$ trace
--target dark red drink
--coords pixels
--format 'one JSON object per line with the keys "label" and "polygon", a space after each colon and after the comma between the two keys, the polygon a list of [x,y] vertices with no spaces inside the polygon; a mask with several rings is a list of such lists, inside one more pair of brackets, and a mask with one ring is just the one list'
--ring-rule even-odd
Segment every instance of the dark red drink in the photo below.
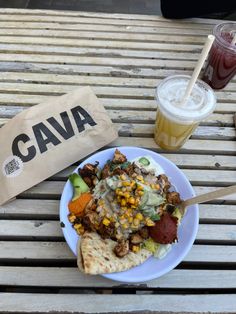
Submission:
{"label": "dark red drink", "polygon": [[214,89],[221,89],[226,86],[229,81],[233,78],[236,73],[236,45],[232,45],[232,41],[235,33],[236,33],[236,23],[226,23],[228,22],[217,25],[214,29],[213,33],[215,36],[215,40],[211,49],[209,55],[205,69],[202,79],[203,80]]}

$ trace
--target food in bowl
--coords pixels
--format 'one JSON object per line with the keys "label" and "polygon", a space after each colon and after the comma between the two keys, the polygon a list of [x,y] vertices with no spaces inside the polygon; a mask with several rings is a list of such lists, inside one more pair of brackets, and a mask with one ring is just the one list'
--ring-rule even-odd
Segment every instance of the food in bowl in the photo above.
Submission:
{"label": "food in bowl", "polygon": [[90,274],[97,274],[124,271],[144,262],[152,255],[158,258],[163,258],[178,239],[177,233],[180,222],[184,214],[177,206],[182,202],[179,193],[174,191],[169,180],[160,166],[149,156],[141,156],[130,161],[127,160],[126,156],[116,149],[112,160],[108,160],[103,168],[99,169],[99,162],[92,164],[88,163],[78,170],[78,173],[73,173],[69,178],[73,187],[74,195],[68,205],[69,213],[68,218],[79,236],[78,247],[78,266],[81,271]]}

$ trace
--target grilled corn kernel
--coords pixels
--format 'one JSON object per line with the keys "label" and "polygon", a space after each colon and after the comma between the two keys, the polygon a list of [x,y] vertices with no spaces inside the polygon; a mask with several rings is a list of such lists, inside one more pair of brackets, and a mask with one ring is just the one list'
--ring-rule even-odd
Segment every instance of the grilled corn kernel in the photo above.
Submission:
{"label": "grilled corn kernel", "polygon": [[134,197],[130,197],[128,200],[129,203],[131,204],[135,204],[135,200]]}
{"label": "grilled corn kernel", "polygon": [[115,192],[117,196],[118,194],[118,196],[122,194],[123,194],[121,190],[118,188],[116,188]]}
{"label": "grilled corn kernel", "polygon": [[149,226],[154,226],[155,225],[155,221],[154,223],[150,218],[147,218],[146,221],[146,225]]}
{"label": "grilled corn kernel", "polygon": [[136,186],[136,183],[133,179],[130,183],[130,185],[132,188]]}
{"label": "grilled corn kernel", "polygon": [[128,199],[130,197],[130,193],[129,192],[125,192],[124,195],[124,197]]}
{"label": "grilled corn kernel", "polygon": [[135,245],[132,247],[132,251],[135,253],[139,252],[140,248],[141,247]]}
{"label": "grilled corn kernel", "polygon": [[128,229],[129,225],[126,223],[121,226],[125,229]]}
{"label": "grilled corn kernel", "polygon": [[68,214],[68,220],[72,223],[76,220],[76,216],[74,214],[70,214],[69,216]]}
{"label": "grilled corn kernel", "polygon": [[110,220],[106,218],[104,218],[102,222],[105,226],[108,226],[110,224]]}
{"label": "grilled corn kernel", "polygon": [[136,189],[139,191],[143,191],[143,189],[144,189],[142,185],[138,184]]}
{"label": "grilled corn kernel", "polygon": [[122,184],[124,187],[130,186],[130,182],[128,181],[123,181]]}
{"label": "grilled corn kernel", "polygon": [[137,206],[133,204],[131,206],[132,209],[136,209]]}
{"label": "grilled corn kernel", "polygon": [[103,199],[100,199],[98,202],[99,207],[100,206],[104,205],[104,203],[105,203]]}
{"label": "grilled corn kernel", "polygon": [[142,175],[138,175],[136,178],[138,179],[136,180],[143,181],[143,176]]}
{"label": "grilled corn kernel", "polygon": [[141,213],[137,213],[135,217],[136,219],[140,220],[140,221],[144,219],[143,215]]}
{"label": "grilled corn kernel", "polygon": [[121,175],[120,176],[121,181],[122,180],[126,180],[126,176],[123,174]]}
{"label": "grilled corn kernel", "polygon": [[129,217],[128,220],[129,223],[132,223],[133,221],[133,217]]}
{"label": "grilled corn kernel", "polygon": [[140,191],[142,190],[138,191],[138,195],[141,196],[144,194],[144,191]]}
{"label": "grilled corn kernel", "polygon": [[85,231],[84,227],[83,226],[78,229],[77,228],[77,232],[80,234],[78,235],[83,235]]}
{"label": "grilled corn kernel", "polygon": [[121,199],[121,203],[120,201],[121,205],[122,206],[126,206],[126,202],[127,203],[125,199]]}
{"label": "grilled corn kernel", "polygon": [[136,218],[134,218],[133,222],[134,226],[138,226],[140,224],[140,220]]}
{"label": "grilled corn kernel", "polygon": [[74,228],[77,229],[81,228],[82,226],[82,224],[76,223],[75,225],[74,223]]}

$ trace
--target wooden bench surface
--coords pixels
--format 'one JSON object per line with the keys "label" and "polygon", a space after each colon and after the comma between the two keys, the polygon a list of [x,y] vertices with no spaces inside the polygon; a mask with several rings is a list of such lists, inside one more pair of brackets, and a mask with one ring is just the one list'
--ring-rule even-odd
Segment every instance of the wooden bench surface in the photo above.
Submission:
{"label": "wooden bench surface", "polygon": [[[125,145],[145,147],[162,154],[180,167],[189,179],[197,194],[213,190],[219,187],[236,184],[236,134],[233,115],[236,111],[236,79],[232,80],[225,89],[217,92],[217,107],[214,113],[198,127],[191,138],[180,151],[171,153],[160,149],[153,140],[153,130],[156,108],[154,97],[156,85],[166,76],[179,73],[191,74],[206,37],[220,20],[194,19],[181,21],[167,20],[156,16],[29,10],[0,9],[0,126],[18,113],[50,97],[62,94],[84,85],[90,85],[102,102],[119,131],[119,137],[110,147]],[[64,240],[59,222],[59,199],[67,177],[74,165],[19,195],[17,199],[0,207],[0,313],[106,313],[110,312],[139,313],[236,313],[236,194],[200,206],[200,226],[193,248],[177,268],[160,278],[148,282],[130,285],[114,282],[99,276],[85,276],[77,270],[75,258]]]}

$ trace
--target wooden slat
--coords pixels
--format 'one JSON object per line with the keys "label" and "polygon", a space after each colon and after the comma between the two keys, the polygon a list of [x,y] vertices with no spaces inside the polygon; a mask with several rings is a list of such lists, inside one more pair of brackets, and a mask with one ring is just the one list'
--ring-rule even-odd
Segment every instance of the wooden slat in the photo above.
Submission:
{"label": "wooden slat", "polygon": [[[2,266],[0,269],[0,285],[9,286],[40,286],[45,287],[49,286],[58,287],[79,287],[108,288],[121,287],[121,284],[107,279],[100,276],[90,276],[80,273],[77,268],[55,267],[12,267]],[[212,288],[217,289],[221,286],[221,289],[227,288],[236,289],[236,272],[233,270],[201,270],[195,269],[193,270],[177,269],[157,279],[149,281],[144,284],[132,284],[131,287],[142,288],[160,288],[171,289],[175,288],[180,289],[207,289]],[[128,284],[124,284],[124,286],[129,286]]]}
{"label": "wooden slat", "polygon": [[52,16],[44,14],[36,14],[29,12],[30,14],[6,14],[2,14],[0,17],[0,21],[18,21],[41,22],[51,22],[53,17],[54,22],[66,23],[70,24],[80,22],[91,24],[98,24],[121,25],[126,25],[149,26],[160,26],[175,27],[185,28],[183,27],[194,29],[206,29],[211,30],[213,25],[218,22],[215,20],[210,20],[210,22],[204,19],[201,20],[201,23],[194,23],[195,20],[187,20],[181,23],[164,19],[164,18],[157,17],[153,20],[144,19],[140,20],[140,15],[137,15],[136,18],[131,18],[129,19],[123,15],[123,19],[119,18],[115,19],[115,15],[113,14],[109,16],[107,14],[106,18],[97,16],[91,17],[82,17],[81,15],[77,16],[68,16],[64,15],[60,16],[52,15]]}
{"label": "wooden slat", "polygon": [[16,199],[12,201],[0,206],[0,217],[3,218],[7,218],[20,217],[25,218],[29,217],[32,218],[30,219],[43,217],[44,219],[53,217],[58,219],[59,215],[59,201],[55,200],[40,200],[20,199]]}
{"label": "wooden slat", "polygon": [[[154,89],[161,81],[164,77],[161,79],[137,78],[126,78],[126,79],[118,77],[106,77],[75,75],[69,75],[49,74],[41,73],[43,74],[35,73],[30,73],[8,72],[2,72],[0,75],[0,82],[10,82],[35,83],[33,82],[42,83],[46,83],[44,82],[55,84],[60,83],[58,84],[85,85],[98,85],[126,87],[150,88]],[[229,83],[225,89],[225,91],[235,91],[236,87],[236,83]],[[173,56],[176,56],[176,53],[173,53]],[[220,93],[216,92],[217,96]],[[98,55],[100,54],[98,51]],[[1,51],[1,44],[0,49]]]}
{"label": "wooden slat", "polygon": [[[0,93],[0,103],[2,104],[0,110],[0,115],[6,117],[12,117],[27,107],[46,101],[51,97],[55,96],[43,95],[35,95],[27,94],[29,95],[13,94],[8,94]],[[107,109],[116,110],[114,109],[125,110],[140,110],[156,112],[157,105],[155,100],[147,99],[142,99],[108,98],[104,98],[98,95],[100,101],[105,107]],[[230,113],[234,114],[236,107],[236,103],[218,103],[216,107],[215,113]]]}
{"label": "wooden slat", "polygon": [[[122,121],[128,123],[148,123],[152,124],[152,128],[155,121],[156,113],[151,111],[133,111],[129,110],[125,111],[115,110],[109,110],[108,113],[113,122],[117,122]],[[219,125],[219,127],[226,126],[233,126],[233,114],[213,114],[210,116],[201,123],[201,125],[211,125],[209,126]],[[8,122],[10,118],[0,118],[0,125],[2,125]],[[129,137],[129,134],[121,133],[120,135],[126,136],[128,135]],[[216,137],[213,132],[213,138],[220,139],[220,137]],[[139,134],[136,135],[137,137],[141,135],[139,130]],[[231,137],[234,139],[235,135]],[[153,138],[153,134],[150,134]],[[204,136],[200,136],[201,139]],[[233,135],[233,132],[230,133]],[[119,125],[116,126],[119,127]],[[207,135],[206,138],[207,140]]]}
{"label": "wooden slat", "polygon": [[[220,139],[229,140],[234,140],[236,136],[235,128],[229,127],[215,126],[217,127],[211,126],[199,126],[194,132],[191,138],[194,139],[211,139],[222,140]],[[114,123],[118,131],[120,136],[132,136],[137,137],[141,136],[146,137],[153,137],[154,129],[154,122],[146,124],[124,123]],[[8,118],[12,118],[18,113],[27,108],[24,106],[3,106],[3,104],[0,108],[0,122],[2,125],[8,122]],[[218,117],[216,115],[215,120],[211,120],[211,124],[215,121],[216,124],[218,121]],[[231,124],[229,118],[227,117],[229,123]],[[151,116],[152,114],[150,111],[149,115]],[[223,124],[223,121],[219,122]],[[204,125],[207,122],[203,122]],[[226,123],[227,119],[224,123]]]}
{"label": "wooden slat", "polygon": [[[231,127],[213,126],[199,126],[194,132],[192,136],[190,137],[193,139],[211,139],[222,140],[220,139],[227,140],[235,140],[236,136],[235,128]],[[139,124],[131,123],[121,123],[123,124],[116,123],[117,128],[119,132],[119,135],[123,136],[146,137],[153,137],[154,135],[154,128],[155,124],[154,123],[150,124],[143,124],[137,123]],[[0,108],[0,112],[1,114],[1,110]],[[207,122],[203,122],[204,124]]]}
{"label": "wooden slat", "polygon": [[156,51],[134,50],[115,49],[108,48],[104,49],[100,48],[96,48],[90,47],[86,48],[57,46],[35,45],[27,45],[15,44],[3,43],[1,39],[0,48],[0,53],[30,53],[34,52],[38,54],[47,55],[59,55],[91,56],[98,57],[102,55],[105,57],[103,58],[110,57],[120,58],[129,57],[151,59],[167,59],[178,60],[176,59],[184,60],[188,57],[188,60],[196,60],[199,55],[197,51],[195,53],[187,52]]}
{"label": "wooden slat", "polygon": [[151,297],[147,295],[81,295],[45,294],[8,293],[0,294],[3,301],[0,306],[0,310],[5,311],[7,313],[16,313],[20,312],[29,313],[38,313],[39,310],[45,313],[58,312],[71,312],[78,313],[78,308],[81,313],[107,313],[111,311],[111,308],[114,312],[137,313],[138,310],[141,314],[149,312],[157,313],[170,312],[175,312],[202,313],[207,309],[208,312],[221,313],[235,313],[236,303],[236,294],[202,295],[154,295]]}
{"label": "wooden slat", "polygon": [[[63,236],[59,221],[41,220],[30,221],[26,220],[7,220],[3,219],[5,220],[0,220],[0,237],[6,239],[12,239],[10,238],[18,239],[25,238],[30,239],[47,238],[47,240],[51,238],[58,238],[63,239]],[[223,242],[229,244],[236,243],[236,225],[228,225],[206,224],[201,224],[196,238],[197,241],[203,241],[206,243],[212,242],[213,243],[218,243]]]}
{"label": "wooden slat", "polygon": [[[30,260],[38,261],[42,260],[59,261],[70,260],[75,261],[75,257],[65,242],[53,242],[21,241],[0,241],[1,250],[0,251],[0,259],[7,260],[16,260],[14,261],[25,259],[25,261],[32,261]],[[192,263],[224,263],[229,264],[236,263],[236,246],[216,245],[194,245],[188,255],[184,259],[185,262]]]}
{"label": "wooden slat", "polygon": [[[224,155],[231,154],[235,155],[236,147],[236,141],[228,141],[206,140],[191,140],[190,138],[178,152],[182,153],[183,152],[188,152],[192,154],[195,153],[216,154],[220,153]],[[119,146],[135,146],[142,147],[150,149],[154,149],[155,151],[159,152],[161,151],[155,143],[154,139],[150,138],[145,138],[145,140],[140,137],[131,138],[121,137],[110,144],[114,147]],[[201,158],[203,157],[198,157]]]}
{"label": "wooden slat", "polygon": [[[75,257],[65,242],[38,242],[32,241],[34,242],[26,241],[0,241],[0,248],[1,246],[0,255],[0,259],[9,260],[23,260],[21,259],[30,260],[54,260],[58,261],[63,260],[75,260]],[[235,258],[236,260],[236,255]]]}
{"label": "wooden slat", "polygon": [[140,41],[140,42],[131,41],[131,42],[126,41],[126,42],[119,40],[106,40],[93,39],[95,40],[87,39],[81,39],[77,38],[76,40],[69,38],[62,38],[42,37],[12,36],[14,35],[9,36],[5,36],[2,34],[0,42],[3,43],[34,44],[52,45],[62,45],[66,47],[68,46],[75,47],[89,47],[112,48],[134,49],[151,50],[157,50],[164,51],[162,50],[171,51],[179,51],[183,52],[187,51],[200,53],[202,45],[197,43],[191,44],[186,44],[182,43],[182,45],[177,45],[177,44],[173,47],[172,43],[152,42],[148,42],[144,43]]}
{"label": "wooden slat", "polygon": [[[7,8],[1,8],[1,15],[29,15],[54,16],[67,16],[88,17],[95,18],[99,17],[104,19],[107,18],[111,18],[111,13],[95,12],[88,12],[74,11],[50,10],[46,10],[34,9],[33,11],[28,9],[27,10],[18,8],[17,9]],[[146,15],[134,14],[130,15],[119,13],[112,13],[112,18],[114,19],[143,20],[148,21],[146,20],[151,20],[164,22],[168,21],[169,25],[170,24],[177,22],[172,20],[167,20],[161,16],[157,15]],[[190,19],[185,19],[184,22],[192,24],[196,23],[203,24],[217,24],[218,20],[212,19],[192,18]]]}
{"label": "wooden slat", "polygon": [[209,30],[205,29],[191,29],[182,27],[181,30],[177,28],[169,27],[164,23],[164,27],[158,26],[160,27],[145,27],[120,25],[116,25],[88,24],[84,24],[78,20],[77,23],[71,24],[66,24],[47,22],[42,23],[32,22],[4,22],[0,22],[1,29],[11,28],[12,29],[43,29],[50,30],[54,29],[59,30],[71,30],[78,31],[82,30],[97,31],[108,31],[128,33],[143,33],[176,34],[189,35],[193,36],[197,35],[197,36],[201,35],[206,36]]}
{"label": "wooden slat", "polygon": [[60,225],[59,221],[52,221],[38,220],[34,221],[22,220],[24,221],[16,220],[0,220],[0,237],[9,238],[16,238],[20,239],[22,237],[28,237],[32,239],[37,237],[52,238],[56,237],[59,238],[63,238],[63,236]]}
{"label": "wooden slat", "polygon": [[63,64],[67,63],[74,64],[83,64],[106,65],[104,66],[110,65],[121,66],[134,67],[138,69],[138,67],[169,68],[193,69],[195,62],[186,60],[154,60],[142,58],[135,59],[133,58],[113,58],[93,57],[71,56],[49,55],[33,54],[27,53],[29,54],[16,54],[6,53],[8,54],[0,53],[0,61],[18,61],[25,62],[56,63]]}
{"label": "wooden slat", "polygon": [[[8,219],[13,218],[36,219],[52,219],[50,218],[59,219],[59,200],[49,200],[27,199],[16,199],[12,201],[0,206],[0,218]],[[206,204],[202,204],[199,206],[200,212],[200,221],[207,223],[223,223],[236,224],[236,205],[228,205]]]}
{"label": "wooden slat", "polygon": [[[182,36],[181,32],[173,34],[165,34],[155,33],[151,34],[145,33],[136,33],[126,32],[124,37],[124,32],[109,32],[109,28],[106,32],[98,31],[92,32],[88,30],[86,31],[81,30],[77,32],[72,30],[68,30],[60,29],[62,30],[52,29],[19,29],[5,28],[3,36],[7,36],[11,35],[18,36],[48,37],[69,38],[92,38],[113,40],[134,41],[145,41],[164,42],[192,44],[204,44],[205,36],[195,34],[195,36],[190,35]],[[0,36],[1,39],[1,33]]]}
{"label": "wooden slat", "polygon": [[[12,83],[0,82],[0,91],[4,93],[6,92],[10,92],[14,94],[17,93],[45,94],[54,95],[60,95],[71,91],[81,86],[81,84],[75,85],[49,84],[43,84],[21,83]],[[145,88],[119,87],[114,86],[110,87],[102,86],[91,86],[96,94],[96,95],[101,96],[106,98],[107,96],[117,98],[131,98],[138,99],[136,98],[145,99],[154,99],[155,89]],[[220,102],[234,102],[235,97],[236,93],[232,92],[218,92],[217,96]],[[224,123],[225,121],[221,122]]]}
{"label": "wooden slat", "polygon": [[200,212],[199,213],[201,221],[203,221],[206,223],[212,222],[217,223],[236,223],[236,206],[234,205],[226,205],[206,204],[201,204],[199,207]]}

